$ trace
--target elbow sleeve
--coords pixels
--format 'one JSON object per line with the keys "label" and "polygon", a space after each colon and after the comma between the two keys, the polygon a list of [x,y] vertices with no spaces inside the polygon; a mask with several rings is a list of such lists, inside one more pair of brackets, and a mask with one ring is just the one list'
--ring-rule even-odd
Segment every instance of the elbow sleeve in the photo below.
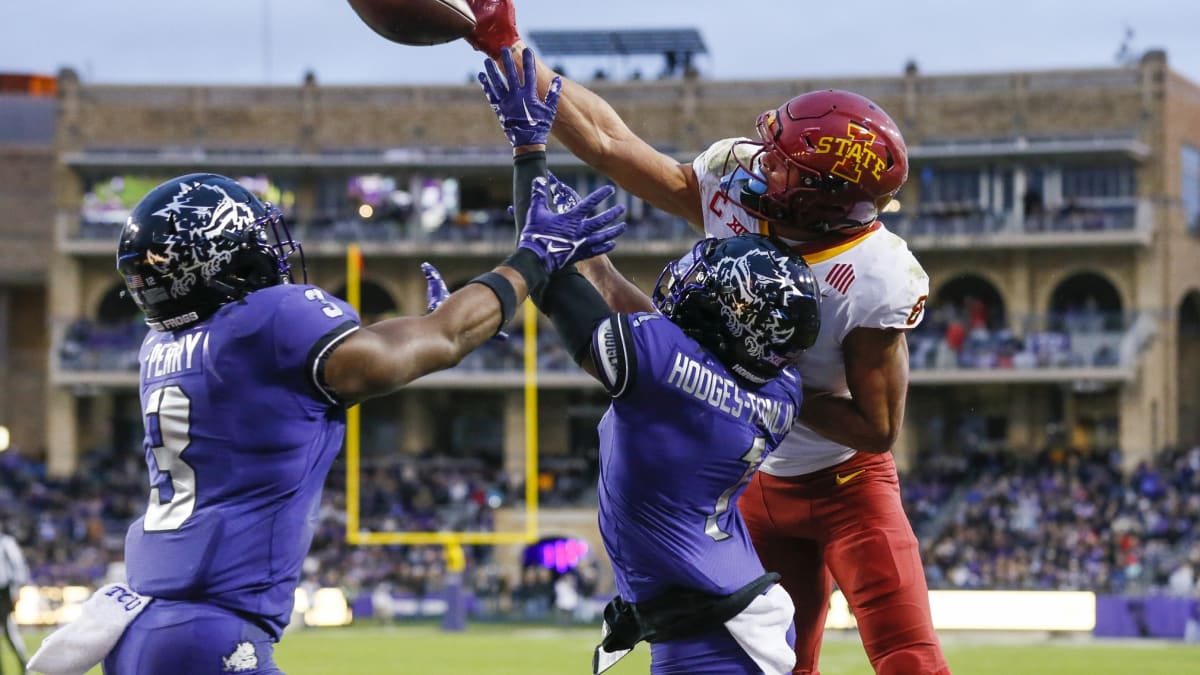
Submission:
{"label": "elbow sleeve", "polygon": [[611,314],[610,308],[593,286],[571,265],[553,275],[539,298],[535,298],[535,303],[544,314],[550,318],[565,346],[577,364],[581,363],[588,354],[593,334],[597,325]]}

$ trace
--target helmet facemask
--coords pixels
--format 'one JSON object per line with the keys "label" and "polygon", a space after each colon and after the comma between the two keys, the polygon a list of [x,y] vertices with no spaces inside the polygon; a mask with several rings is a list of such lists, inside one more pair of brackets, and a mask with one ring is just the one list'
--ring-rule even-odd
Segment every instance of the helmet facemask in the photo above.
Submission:
{"label": "helmet facemask", "polygon": [[[733,170],[731,179],[725,182],[729,196],[753,216],[774,224],[794,227],[822,234],[835,231],[865,227],[875,222],[882,207],[892,200],[891,194],[881,199],[881,205],[870,199],[863,190],[846,179],[821,173],[789,157],[777,147],[767,143],[742,140],[734,143],[727,161]],[[784,175],[774,180],[763,171],[763,160],[768,158],[773,166],[778,166]]]}
{"label": "helmet facemask", "polygon": [[301,244],[293,238],[280,210],[268,202],[263,202],[267,213],[240,231],[224,231],[220,236],[234,243],[238,250],[230,264],[223,272],[207,279],[206,283],[211,287],[224,293],[232,300],[240,299],[251,292],[266,287],[293,282],[290,258],[294,254],[299,256],[302,284],[307,282],[306,266]]}

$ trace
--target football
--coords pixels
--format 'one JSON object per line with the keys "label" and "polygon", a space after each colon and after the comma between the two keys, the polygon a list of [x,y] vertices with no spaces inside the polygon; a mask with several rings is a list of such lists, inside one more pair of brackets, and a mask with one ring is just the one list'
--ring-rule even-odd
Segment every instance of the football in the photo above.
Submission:
{"label": "football", "polygon": [[476,17],[465,0],[348,0],[350,5],[364,23],[384,38],[400,44],[421,46],[445,43],[468,35],[475,27]]}

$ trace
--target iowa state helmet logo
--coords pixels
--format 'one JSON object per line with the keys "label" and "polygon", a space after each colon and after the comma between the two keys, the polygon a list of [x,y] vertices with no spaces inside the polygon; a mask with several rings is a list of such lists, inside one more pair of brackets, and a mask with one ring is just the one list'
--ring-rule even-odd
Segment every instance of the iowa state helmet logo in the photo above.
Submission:
{"label": "iowa state helmet logo", "polygon": [[840,159],[830,170],[832,174],[856,184],[861,183],[865,171],[878,180],[887,167],[886,160],[872,149],[878,135],[866,127],[854,122],[849,122],[846,137],[824,136],[818,138],[814,150],[816,154],[833,154]]}

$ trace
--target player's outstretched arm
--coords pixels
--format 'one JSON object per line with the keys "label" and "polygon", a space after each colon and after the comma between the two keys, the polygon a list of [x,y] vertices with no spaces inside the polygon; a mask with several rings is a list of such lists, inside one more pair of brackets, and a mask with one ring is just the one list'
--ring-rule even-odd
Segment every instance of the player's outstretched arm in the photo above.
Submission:
{"label": "player's outstretched arm", "polygon": [[851,398],[806,389],[798,418],[802,422],[826,438],[863,452],[882,453],[890,451],[898,438],[903,421],[908,383],[908,349],[904,331],[890,329],[856,328],[848,333],[842,344],[847,383]]}
{"label": "player's outstretched arm", "polygon": [[423,375],[454,366],[470,352],[495,335],[510,320],[529,293],[540,289],[552,274],[578,260],[605,253],[615,247],[614,239],[624,231],[623,207],[615,207],[594,215],[590,215],[614,190],[606,185],[561,214],[547,208],[546,181],[535,181],[527,217],[516,252],[493,271],[475,278],[465,287],[447,297],[432,313],[417,317],[402,317],[379,322],[357,331],[337,346],[323,364],[321,375],[323,382],[347,404],[393,392]]}
{"label": "player's outstretched arm", "polygon": [[[659,151],[632,131],[611,105],[598,95],[573,80],[563,77],[558,114],[552,130],[553,136],[574,155],[599,172],[607,176],[624,189],[661,210],[684,218],[696,228],[703,228],[703,215],[699,183],[690,163],[683,163]],[[534,58],[539,89],[547,87],[555,77],[560,77],[541,61]],[[522,41],[515,45],[516,51],[530,52]]]}
{"label": "player's outstretched arm", "polygon": [[658,151],[634,133],[606,101],[580,84],[559,76],[534,56],[520,38],[516,25],[513,0],[467,0],[477,18],[476,28],[468,39],[474,48],[503,63],[508,47],[520,55],[523,66],[521,81],[530,70],[536,73],[537,91],[548,92],[557,78],[562,81],[562,96],[553,129],[554,136],[575,155],[625,189],[664,211],[683,217],[697,227],[703,227],[699,186],[691,166]]}
{"label": "player's outstretched arm", "polygon": [[[606,254],[581,261],[575,267],[599,294],[611,310],[624,313],[651,312],[657,311],[650,298],[639,288],[620,273]],[[559,180],[550,172],[546,172],[552,206],[557,210],[568,208],[579,202],[579,196],[569,185]]]}
{"label": "player's outstretched arm", "polygon": [[551,277],[544,292],[535,299],[538,309],[551,320],[566,350],[583,370],[602,383],[607,384],[599,375],[591,352],[591,347],[596,329],[603,321],[611,316],[614,311],[591,283],[575,269],[567,269],[559,272]]}
{"label": "player's outstretched arm", "polygon": [[[501,305],[492,289],[473,283],[448,296],[436,311],[426,315],[399,317],[374,323],[354,333],[334,350],[324,365],[324,382],[347,404],[391,393],[421,376],[452,367],[473,350],[496,334],[502,323]],[[527,281],[514,268],[500,265],[492,271],[510,284],[514,298],[524,300],[528,291]]]}
{"label": "player's outstretched arm", "polygon": [[[527,186],[531,176],[547,175],[551,207],[561,211],[578,203],[579,197],[571,187],[559,181],[545,169],[545,146],[560,105],[561,78],[553,76],[543,97],[538,94],[537,83],[525,75],[534,71],[535,58],[531,50],[526,50],[522,56],[522,66],[519,70],[510,50],[504,48],[500,53],[500,65],[491,60],[485,61],[484,70],[477,75],[485,96],[513,149],[515,161],[514,182],[514,198],[518,218],[525,213],[521,203],[521,196],[530,194]],[[613,309],[624,312],[653,311],[649,298],[619,273],[606,256],[601,255],[580,263],[579,270]]]}

